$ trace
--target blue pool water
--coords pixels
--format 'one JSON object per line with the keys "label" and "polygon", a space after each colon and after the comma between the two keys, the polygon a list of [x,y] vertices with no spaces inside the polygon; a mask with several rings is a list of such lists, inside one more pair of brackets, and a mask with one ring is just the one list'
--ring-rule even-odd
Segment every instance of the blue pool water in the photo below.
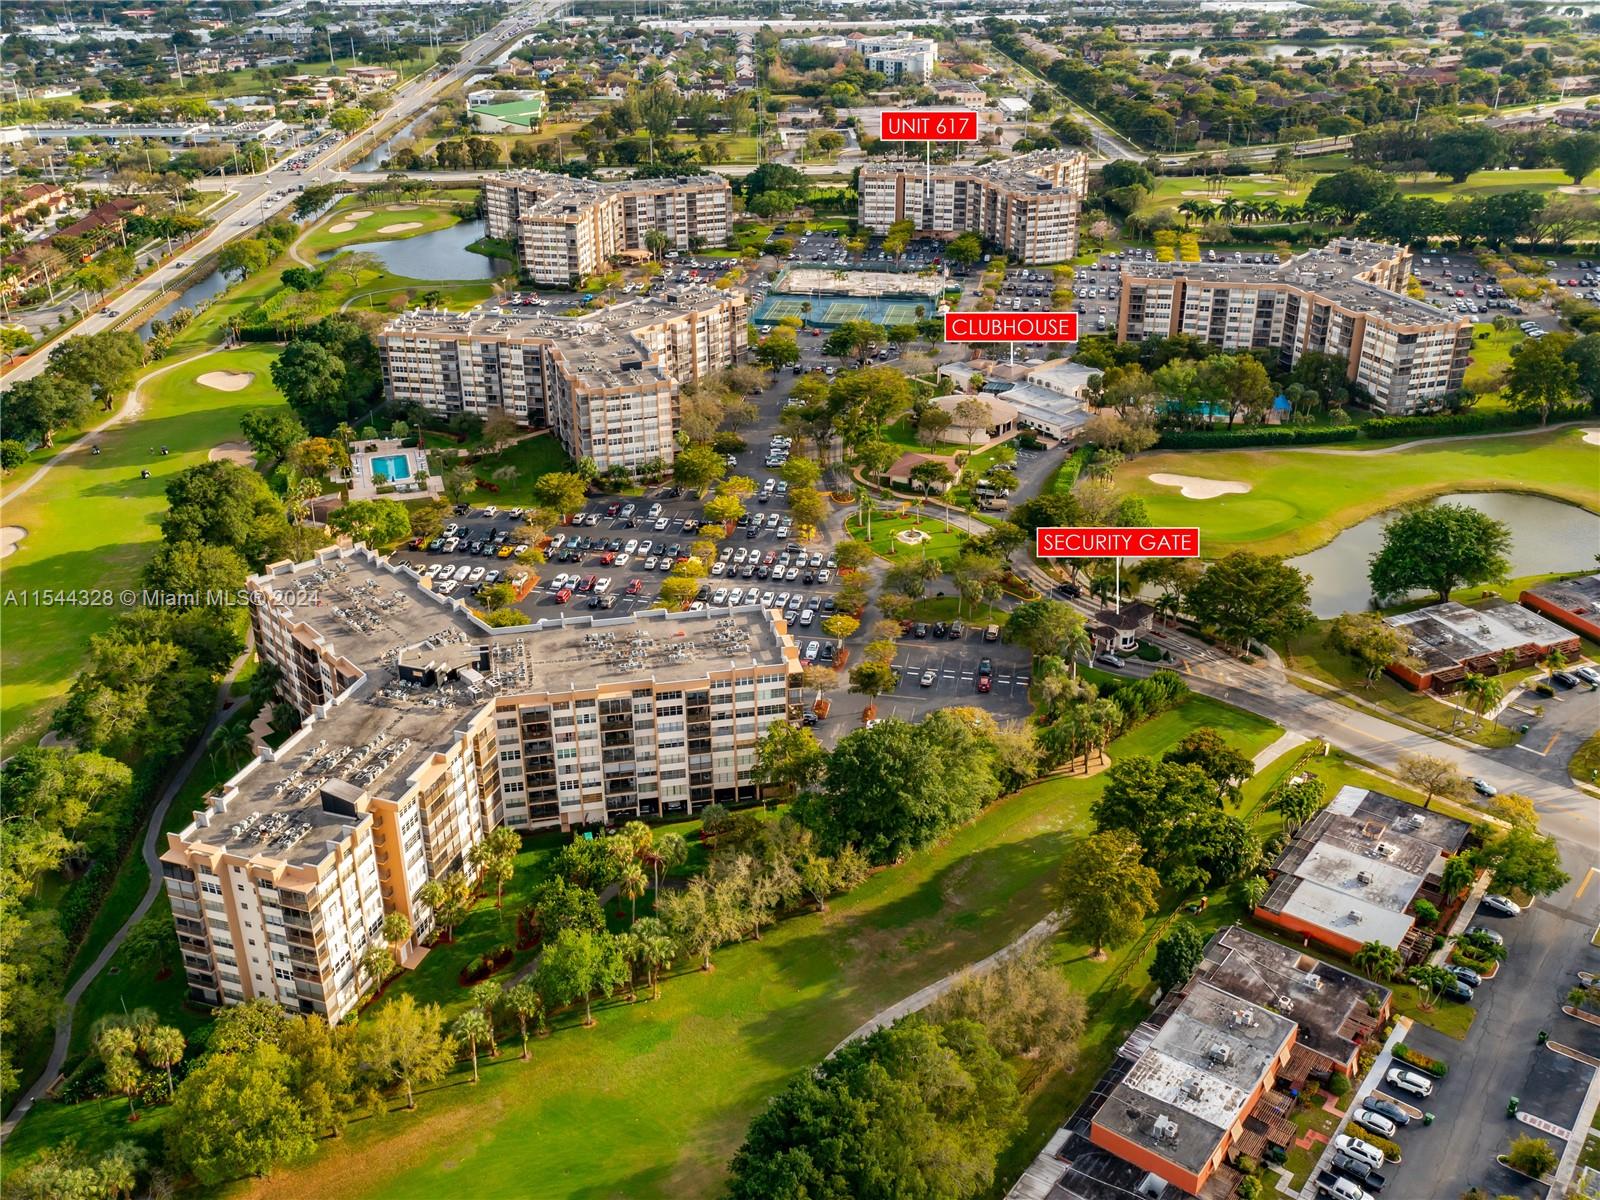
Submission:
{"label": "blue pool water", "polygon": [[408,479],[412,476],[408,457],[403,455],[377,456],[369,458],[369,468],[374,476],[381,473],[391,482]]}

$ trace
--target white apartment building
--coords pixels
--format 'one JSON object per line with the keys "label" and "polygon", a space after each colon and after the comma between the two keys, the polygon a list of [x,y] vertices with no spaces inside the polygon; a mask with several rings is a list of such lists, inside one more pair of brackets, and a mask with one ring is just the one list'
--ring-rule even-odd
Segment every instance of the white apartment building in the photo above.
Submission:
{"label": "white apartment building", "polygon": [[1400,415],[1433,406],[1461,386],[1471,347],[1471,320],[1406,296],[1403,290],[1409,277],[1410,251],[1397,246],[1343,238],[1279,264],[1209,263],[1130,263],[1125,271],[1118,312],[1118,341],[1187,333],[1227,349],[1276,348],[1285,366],[1311,351],[1334,355],[1348,362],[1348,378],[1365,389],[1382,412]]}
{"label": "white apartment building", "polygon": [[868,162],[860,168],[858,216],[863,227],[878,235],[886,234],[892,223],[911,220],[919,236],[951,237],[971,231],[1023,264],[1067,261],[1077,254],[1079,221],[1087,188],[1087,156],[1080,152],[1040,151],[1007,160],[982,164],[932,164],[910,159]]}
{"label": "white apartment building", "polygon": [[535,282],[569,286],[605,267],[611,258],[626,251],[645,251],[648,231],[659,230],[667,236],[671,247],[681,251],[726,244],[731,232],[731,187],[722,176],[682,176],[670,179],[606,182],[583,180],[536,171],[523,171],[485,179],[486,230],[490,236],[515,242],[520,269]]}
{"label": "white apartment building", "polygon": [[661,299],[637,299],[582,318],[518,315],[518,310],[460,313],[417,310],[393,320],[377,337],[388,400],[399,405],[420,405],[443,416],[466,412],[482,417],[501,409],[528,426],[548,426],[573,458],[591,457],[602,470],[617,465],[634,468],[656,459],[669,463],[675,454],[679,387],[739,362],[748,340],[748,302],[743,293],[696,285],[678,289]]}
{"label": "white apartment building", "polygon": [[860,54],[868,70],[878,72],[892,82],[910,79],[925,82],[932,77],[938,58],[937,42],[933,39],[920,37],[904,32],[889,34],[857,31],[847,35],[827,35],[781,39],[780,49],[806,47]]}
{"label": "white apartment building", "polygon": [[269,750],[210,795],[187,828],[169,835],[162,868],[193,1000],[227,1005],[259,997],[336,1022],[352,1010],[367,984],[360,962],[389,912],[405,913],[418,940],[432,930],[433,914],[417,896],[426,882],[467,868],[469,851],[494,827],[570,829],[612,821],[688,814],[710,803],[752,803],[759,795],[751,777],[759,738],[786,713],[799,655],[781,617],[755,608],[545,621],[491,630],[459,603],[437,595],[415,573],[360,548],[323,550],[308,563],[279,563],[248,581],[257,651],[279,670],[306,723],[287,743]]}

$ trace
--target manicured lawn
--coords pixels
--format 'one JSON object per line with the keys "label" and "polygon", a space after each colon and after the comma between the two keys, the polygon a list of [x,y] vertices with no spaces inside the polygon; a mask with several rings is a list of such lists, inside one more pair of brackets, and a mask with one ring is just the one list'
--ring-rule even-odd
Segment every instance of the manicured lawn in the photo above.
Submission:
{"label": "manicured lawn", "polygon": [[1476,1008],[1470,1003],[1461,1003],[1447,999],[1442,1000],[1429,1009],[1423,1009],[1416,988],[1413,984],[1396,982],[1389,985],[1393,988],[1394,1009],[1397,1014],[1407,1016],[1457,1040],[1464,1040],[1476,1015]]}
{"label": "manicured lawn", "polygon": [[1158,179],[1156,190],[1146,201],[1144,207],[1148,209],[1171,208],[1185,201],[1191,200],[1219,205],[1230,197],[1238,201],[1254,200],[1298,204],[1303,201],[1315,180],[1309,179],[1293,184],[1281,176],[1262,174],[1256,175],[1207,179],[1190,176],[1177,176]]}
{"label": "manicured lawn", "polygon": [[[965,605],[957,595],[937,595],[925,597],[912,603],[909,612],[911,618],[927,622],[961,620],[971,627],[975,628],[993,623],[1003,625],[1010,615],[1007,611],[989,604]],[[937,580],[933,586],[937,589],[941,586]]]}
{"label": "manicured lawn", "polygon": [[[1469,386],[1498,376],[1510,366],[1512,347],[1525,340],[1525,335],[1515,325],[1503,330],[1497,330],[1490,324],[1479,324],[1474,326],[1471,361],[1465,374],[1465,383]],[[1484,407],[1489,397],[1480,400],[1479,407]]]}
{"label": "manicured lawn", "polygon": [[[880,513],[873,516],[870,523],[871,536],[869,545],[880,555],[892,560],[910,556],[915,557],[929,556],[941,559],[953,558],[967,539],[967,534],[952,526],[946,526],[937,515],[937,510],[929,513],[919,522],[916,517],[914,504],[908,500],[906,515],[890,516]],[[895,535],[904,530],[916,528],[930,535],[932,539],[914,546],[898,541]],[[866,527],[859,523],[857,515],[853,514],[847,519],[846,526],[850,536],[859,540],[868,540]]]}
{"label": "manicured lawn", "polygon": [[[239,1186],[236,1195],[434,1197],[470,1178],[473,1191],[596,1197],[708,1196],[713,1194],[752,1114],[796,1072],[816,1062],[872,1012],[1014,939],[1055,903],[1046,886],[1071,839],[1087,828],[1087,808],[1104,777],[1050,780],[1001,802],[938,847],[879,873],[824,914],[793,916],[754,941],[720,950],[710,975],[679,966],[657,1002],[600,1004],[597,1027],[585,1031],[564,1015],[553,1037],[533,1045],[533,1062],[522,1064],[513,1045],[485,1067],[483,1083],[474,1089],[461,1071],[419,1097],[420,1115],[358,1121],[310,1164]],[[1007,1158],[1030,1158],[1147,1007],[1143,944],[1096,964],[1083,948],[1062,939],[1053,949],[1064,970],[1088,998],[1093,1016],[1078,1067],[1030,1096],[1029,1127]],[[1162,750],[1195,725],[1216,724],[1245,751],[1277,736],[1274,726],[1200,698],[1193,698],[1114,745],[1114,756]],[[1240,915],[1218,901],[1202,917],[1206,930]],[[547,1136],[541,1131],[606,1130],[603,1149],[594,1136]]]}
{"label": "manicured lawn", "polygon": [[[1117,480],[1123,489],[1144,499],[1153,525],[1199,526],[1205,555],[1214,557],[1236,548],[1288,555],[1306,552],[1330,541],[1339,531],[1381,511],[1443,493],[1461,491],[1512,491],[1542,494],[1600,512],[1595,482],[1600,463],[1600,448],[1584,444],[1582,430],[1571,428],[1542,434],[1475,439],[1447,439],[1396,453],[1278,450],[1168,452],[1143,455],[1119,468]],[[1149,475],[1163,472],[1250,483],[1252,492],[1201,500],[1184,499],[1176,488],[1150,483]]]}
{"label": "manicured lawn", "polygon": [[1596,733],[1582,744],[1569,761],[1568,772],[1573,779],[1593,783],[1600,774],[1600,733]]}
{"label": "manicured lawn", "polygon": [[[28,529],[28,536],[5,561],[5,591],[29,598],[6,608],[3,688],[0,692],[0,724],[8,751],[44,732],[47,710],[67,691],[91,634],[103,631],[117,613],[129,607],[120,592],[137,584],[142,569],[160,536],[159,522],[166,508],[164,487],[176,473],[207,460],[209,450],[222,442],[239,439],[239,418],[249,410],[283,403],[268,375],[277,348],[257,346],[182,361],[150,379],[143,387],[144,412],[134,424],[115,426],[99,437],[101,455],[76,454],[57,465],[43,482],[0,508],[2,523]],[[214,371],[252,373],[255,379],[243,391],[223,392],[197,383],[198,376]],[[110,589],[111,604],[48,603],[33,594]],[[154,451],[161,444],[171,448],[167,457]],[[151,470],[151,479],[140,479],[142,467]]]}
{"label": "manicured lawn", "polygon": [[479,503],[494,503],[501,507],[528,506],[533,503],[532,489],[535,482],[546,473],[568,471],[573,467],[570,458],[552,433],[523,439],[494,456],[487,456],[471,466],[475,476],[493,482],[494,472],[508,466],[515,467],[518,473],[513,481],[498,483],[499,491],[490,491],[478,485],[466,499]]}
{"label": "manicured lawn", "polygon": [[[1405,196],[1429,196],[1443,200],[1524,191],[1547,194],[1554,193],[1560,188],[1570,185],[1571,181],[1562,171],[1555,169],[1530,170],[1490,170],[1475,172],[1459,185],[1447,179],[1430,178],[1407,182],[1402,176],[1400,191]],[[1593,173],[1584,180],[1585,185],[1594,186],[1600,178],[1600,173]]]}

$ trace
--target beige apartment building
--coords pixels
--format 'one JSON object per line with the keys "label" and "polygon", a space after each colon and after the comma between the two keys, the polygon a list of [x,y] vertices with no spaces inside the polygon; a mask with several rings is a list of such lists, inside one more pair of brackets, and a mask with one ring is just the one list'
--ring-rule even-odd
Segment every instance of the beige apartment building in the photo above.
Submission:
{"label": "beige apartment building", "polygon": [[592,457],[599,467],[636,467],[653,460],[668,462],[674,457],[680,386],[737,363],[748,342],[748,302],[743,293],[690,284],[658,298],[632,300],[578,319],[524,314],[526,310],[457,313],[416,310],[387,324],[377,337],[388,401],[400,405],[419,405],[439,414],[506,412],[525,425],[548,426],[573,458]]}
{"label": "beige apartment building", "polygon": [[546,620],[510,629],[489,629],[461,603],[436,595],[416,574],[361,548],[324,550],[307,563],[279,563],[248,581],[257,651],[278,669],[306,724],[282,746],[267,750],[209,797],[188,826],[169,837],[162,868],[193,1000],[216,1005],[262,997],[336,1022],[352,1009],[367,985],[361,957],[381,936],[386,913],[405,913],[418,940],[431,931],[434,917],[418,895],[426,881],[469,868],[469,851],[494,827],[571,829],[614,821],[688,814],[712,802],[743,803],[759,798],[752,776],[759,739],[786,712],[799,654],[780,616],[757,608]]}
{"label": "beige apartment building", "polygon": [[1276,348],[1285,366],[1314,351],[1346,360],[1348,378],[1365,389],[1382,412],[1402,415],[1435,406],[1461,386],[1471,347],[1471,320],[1409,297],[1403,292],[1409,275],[1410,252],[1398,246],[1341,238],[1279,264],[1130,262],[1125,269],[1116,326],[1119,342],[1187,333],[1227,349]]}
{"label": "beige apartment building", "polygon": [[535,282],[567,286],[604,268],[610,259],[625,251],[646,251],[646,236],[651,229],[665,233],[672,248],[682,251],[727,244],[731,228],[731,187],[722,176],[682,176],[668,179],[600,182],[528,170],[485,179],[486,230],[490,236],[516,243],[520,269]]}
{"label": "beige apartment building", "polygon": [[982,164],[928,164],[912,159],[868,162],[860,169],[858,215],[863,228],[883,236],[896,221],[911,220],[919,236],[951,237],[972,231],[1020,263],[1034,264],[1065,261],[1077,255],[1079,222],[1087,185],[1087,156],[1080,152],[1040,151],[1006,160]]}

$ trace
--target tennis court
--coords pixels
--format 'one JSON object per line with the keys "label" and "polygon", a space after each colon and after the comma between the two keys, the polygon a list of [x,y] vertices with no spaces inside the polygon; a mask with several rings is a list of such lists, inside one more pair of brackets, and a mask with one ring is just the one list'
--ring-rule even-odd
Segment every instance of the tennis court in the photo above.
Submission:
{"label": "tennis court", "polygon": [[913,324],[919,319],[917,310],[921,305],[924,317],[933,315],[933,308],[927,300],[897,298],[812,296],[770,293],[752,316],[756,324],[772,324],[789,317],[796,318],[809,325],[824,327],[838,326],[848,321],[864,320],[884,325]]}

